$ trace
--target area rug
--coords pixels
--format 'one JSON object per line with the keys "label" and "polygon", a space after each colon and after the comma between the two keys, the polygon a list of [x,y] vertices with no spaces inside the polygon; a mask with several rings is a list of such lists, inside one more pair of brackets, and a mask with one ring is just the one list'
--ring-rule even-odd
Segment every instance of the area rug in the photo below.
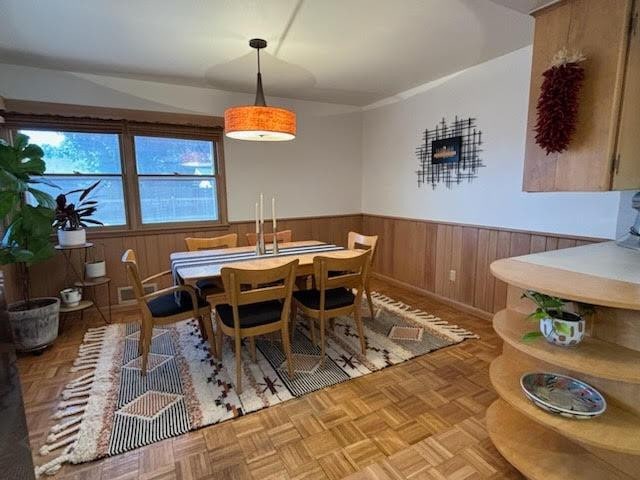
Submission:
{"label": "area rug", "polygon": [[115,455],[193,430],[253,412],[326,387],[364,375],[476,336],[463,328],[374,292],[375,318],[371,318],[365,301],[362,311],[366,341],[366,356],[362,356],[356,326],[350,317],[337,317],[334,330],[328,330],[325,366],[319,366],[319,347],[311,342],[308,322],[299,318],[292,343],[295,375],[290,379],[286,373],[286,362],[278,336],[256,338],[257,360],[252,362],[247,348],[243,348],[242,392],[239,396],[234,387],[236,375],[232,339],[226,336],[222,360],[215,360],[209,353],[208,343],[202,340],[196,321],[190,320],[154,330],[146,377],[141,376],[138,349],[139,329],[137,323],[115,324],[88,330],[72,370],[82,374],[67,385],[55,416],[61,422],[53,426],[45,444],[40,450],[41,455],[55,457],[35,469],[37,475],[54,474],[65,463],[80,463]]}

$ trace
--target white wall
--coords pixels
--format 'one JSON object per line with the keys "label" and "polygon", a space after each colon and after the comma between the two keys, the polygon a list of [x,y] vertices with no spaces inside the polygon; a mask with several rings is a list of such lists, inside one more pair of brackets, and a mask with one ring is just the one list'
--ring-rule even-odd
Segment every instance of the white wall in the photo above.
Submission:
{"label": "white wall", "polygon": [[[399,95],[387,102],[378,102],[384,106],[364,110],[362,158],[363,178],[362,199],[363,212],[367,213],[529,230],[610,238],[615,238],[620,194],[616,192],[598,193],[525,193],[521,191],[532,49],[527,47],[412,91],[423,91],[408,98]],[[486,166],[480,169],[477,180],[448,188],[439,184],[434,191],[430,185],[418,188],[416,173],[418,164],[414,149],[420,145],[423,129],[433,127],[444,117],[451,121],[455,115],[476,118],[484,140],[482,158]]]}
{"label": "white wall", "polygon": [[[251,209],[260,191],[268,197],[277,196],[279,216],[288,217],[359,213],[361,209],[361,113],[358,107],[268,97],[269,85],[267,75],[265,86],[268,102],[273,105],[288,107],[296,112],[298,120],[298,137],[292,142],[247,142],[225,139],[225,153],[229,217],[231,221],[252,219]],[[227,106],[253,103],[254,95],[162,83],[0,64],[0,95],[6,98],[123,108],[205,114],[221,116]]]}
{"label": "white wall", "polygon": [[[359,212],[567,234],[615,238],[619,207],[620,193],[525,193],[521,191],[531,54],[531,48],[525,48],[396,96],[364,111],[356,107],[268,97],[269,103],[293,108],[298,116],[298,137],[294,142],[260,143],[225,140],[229,213],[231,221],[251,219],[251,208],[259,191],[269,197],[275,194],[279,200],[279,215],[287,217],[355,213]],[[227,106],[253,102],[253,95],[225,92],[211,89],[0,64],[0,95],[10,98],[139,109],[221,115]],[[485,139],[483,158],[486,165],[473,182],[447,188],[441,185],[434,190],[429,186],[417,187],[415,149],[420,143],[423,129],[433,126],[444,117],[451,119],[456,114],[461,117],[475,116]]]}

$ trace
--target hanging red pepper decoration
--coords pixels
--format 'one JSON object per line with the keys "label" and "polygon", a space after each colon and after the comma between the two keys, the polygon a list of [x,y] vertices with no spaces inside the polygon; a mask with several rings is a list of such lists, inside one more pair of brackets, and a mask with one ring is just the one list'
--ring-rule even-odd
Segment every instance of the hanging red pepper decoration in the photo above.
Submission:
{"label": "hanging red pepper decoration", "polygon": [[559,153],[567,149],[576,128],[579,100],[579,94],[585,75],[584,68],[579,64],[586,59],[582,54],[578,53],[571,55],[564,49],[555,56],[551,67],[542,74],[544,78],[537,106],[537,121],[535,129],[536,134],[535,139],[537,144],[546,151],[547,155],[551,153]]}

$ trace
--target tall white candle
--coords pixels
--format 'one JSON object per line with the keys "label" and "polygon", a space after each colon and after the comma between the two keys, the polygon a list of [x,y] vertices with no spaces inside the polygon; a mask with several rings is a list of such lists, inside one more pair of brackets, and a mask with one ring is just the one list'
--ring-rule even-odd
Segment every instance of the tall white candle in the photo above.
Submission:
{"label": "tall white candle", "polygon": [[273,230],[274,234],[276,231],[276,218],[275,201],[275,197],[272,197],[272,214]]}
{"label": "tall white candle", "polygon": [[259,232],[259,212],[258,208],[259,208],[257,201],[255,204],[255,222],[256,234],[260,233]]}
{"label": "tall white candle", "polygon": [[260,224],[263,225],[264,223],[264,204],[263,206],[264,201],[264,197],[262,193],[260,195]]}

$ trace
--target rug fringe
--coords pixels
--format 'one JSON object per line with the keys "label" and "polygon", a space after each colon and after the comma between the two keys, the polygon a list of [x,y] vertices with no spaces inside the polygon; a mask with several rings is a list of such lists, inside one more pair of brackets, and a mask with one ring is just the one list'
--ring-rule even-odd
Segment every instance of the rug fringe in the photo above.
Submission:
{"label": "rug fringe", "polygon": [[43,465],[36,467],[35,472],[37,478],[44,474],[53,475],[60,469],[62,465],[70,460],[74,449],[77,445],[80,430],[91,392],[96,378],[94,372],[102,353],[108,327],[98,327],[90,329],[85,333],[82,344],[79,348],[78,356],[70,369],[71,373],[88,369],[93,370],[77,377],[66,385],[62,392],[62,399],[57,406],[56,412],[52,416],[56,419],[66,419],[51,427],[45,443],[39,450],[40,455],[45,456],[56,450],[63,449],[61,454]]}
{"label": "rug fringe", "polygon": [[69,461],[71,457],[72,446],[70,446],[65,449],[61,455],[55,458],[43,465],[36,467],[35,472],[36,478],[39,478],[43,474],[52,475],[59,471],[63,464]]}
{"label": "rug fringe", "polygon": [[380,293],[373,291],[371,294],[372,298],[389,309],[399,311],[406,315],[408,314],[421,322],[434,327],[439,331],[443,333],[455,336],[461,339],[473,338],[478,339],[478,335],[457,325],[453,325],[440,318],[417,309]]}

